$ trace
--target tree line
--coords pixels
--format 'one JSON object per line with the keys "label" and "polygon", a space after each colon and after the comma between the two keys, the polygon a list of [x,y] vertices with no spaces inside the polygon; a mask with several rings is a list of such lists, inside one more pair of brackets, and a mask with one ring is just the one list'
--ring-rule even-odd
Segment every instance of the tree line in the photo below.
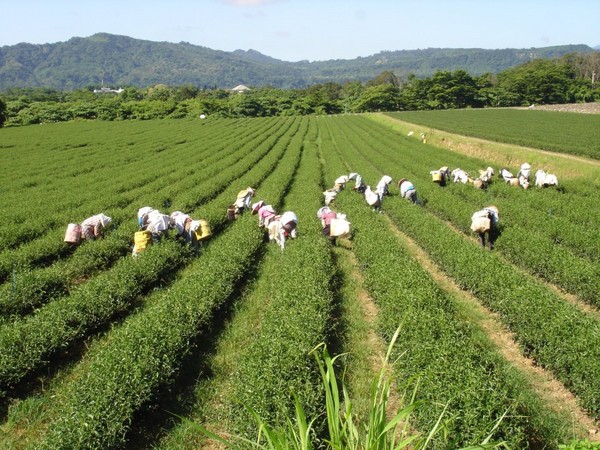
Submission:
{"label": "tree line", "polygon": [[301,89],[283,89],[266,86],[239,93],[217,88],[201,88],[191,85],[173,87],[161,84],[145,88],[127,87],[120,93],[97,94],[91,87],[70,91],[39,88],[13,88],[0,93],[0,125],[23,125],[84,119],[115,120],[197,117],[203,115],[210,117],[258,117],[284,115],[331,114],[413,110],[526,106],[532,104],[552,104],[600,101],[600,52],[586,54],[570,54],[557,59],[539,59],[498,73],[472,76],[463,70],[435,72],[431,77],[419,78],[414,75],[402,78],[389,71],[385,71],[375,78],[364,83],[357,81],[317,84]]}

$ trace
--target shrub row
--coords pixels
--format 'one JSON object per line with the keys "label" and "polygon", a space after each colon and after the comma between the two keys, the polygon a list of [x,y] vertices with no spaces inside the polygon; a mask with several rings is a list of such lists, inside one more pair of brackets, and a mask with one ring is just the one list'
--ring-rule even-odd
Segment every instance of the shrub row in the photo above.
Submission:
{"label": "shrub row", "polygon": [[[370,145],[369,160],[376,163],[380,169],[385,168],[395,176],[405,176],[413,181],[428,210],[445,220],[449,220],[465,233],[470,234],[470,215],[490,202],[489,195],[501,212],[503,227],[502,238],[498,241],[497,248],[514,263],[580,297],[587,302],[600,306],[600,267],[597,262],[583,254],[593,253],[593,250],[582,250],[581,244],[587,241],[592,249],[596,247],[600,250],[599,244],[586,229],[586,225],[578,225],[579,219],[569,219],[570,227],[564,225],[567,220],[562,220],[562,229],[558,229],[546,211],[527,209],[528,202],[536,203],[544,197],[552,197],[551,203],[546,200],[545,207],[554,204],[554,214],[560,214],[564,211],[579,208],[578,217],[585,217],[592,208],[589,197],[562,198],[560,193],[550,190],[535,192],[513,189],[500,182],[493,183],[488,193],[460,184],[440,189],[430,181],[429,174],[423,167],[438,167],[448,160],[443,158],[444,150],[434,149],[440,155],[432,156],[427,148],[417,151],[412,147],[405,148],[392,141],[389,132],[378,133],[362,121],[354,118],[350,129],[348,122],[340,126],[362,146]],[[580,248],[563,247],[562,242],[573,244],[578,241]],[[531,217],[521,225],[521,219],[525,216]],[[580,239],[568,237],[584,235]]]}
{"label": "shrub row", "polygon": [[[311,127],[305,140],[301,163],[293,185],[280,210],[293,210],[299,218],[299,236],[296,240],[288,241],[283,252],[273,244],[269,250],[260,283],[267,285],[268,296],[265,300],[260,322],[253,331],[251,339],[240,353],[232,378],[236,380],[234,396],[239,403],[253,409],[268,423],[284,425],[289,418],[294,416],[294,394],[298,397],[308,417],[317,417],[322,411],[324,393],[319,378],[319,371],[310,352],[319,343],[327,340],[331,326],[330,317],[333,307],[331,285],[334,267],[328,241],[322,236],[320,223],[315,212],[322,206],[321,179],[318,155],[317,125],[311,118]],[[256,432],[253,419],[247,410],[239,406],[235,419],[236,431],[252,439]],[[322,424],[314,424],[316,429],[322,429]]]}
{"label": "shrub row", "polygon": [[[103,448],[125,445],[126,433],[134,414],[150,401],[159,389],[172,381],[184,357],[213,320],[214,311],[233,294],[236,285],[255,263],[257,251],[261,245],[263,232],[257,227],[253,216],[244,215],[227,231],[210,242],[201,255],[189,268],[188,273],[148,307],[128,320],[111,334],[111,340],[91,352],[89,368],[79,382],[68,387],[64,411],[42,445],[54,448]],[[300,152],[300,142],[306,128],[304,123],[298,132],[299,138],[276,166],[265,172],[266,164],[256,166],[239,179],[240,183],[256,185],[259,192],[277,201],[293,178]],[[263,183],[264,174],[271,174]]]}
{"label": "shrub row", "polygon": [[[473,293],[489,308],[499,313],[501,318],[514,333],[525,354],[549,370],[580,399],[582,405],[595,417],[600,416],[600,353],[600,322],[563,300],[546,286],[507,263],[494,252],[482,251],[475,242],[456,232],[423,208],[416,208],[397,197],[388,199],[386,209],[399,227],[419,243],[461,287]],[[372,167],[393,167],[399,162],[392,162],[371,149],[361,146],[363,154],[362,164]]]}
{"label": "shrub row", "polygon": [[[0,330],[0,362],[4,362],[0,374],[0,388],[5,388],[17,382],[27,373],[45,363],[47,356],[53,353],[59,348],[68,346],[77,338],[109,320],[112,316],[108,313],[112,296],[121,301],[113,311],[113,315],[119,312],[121,307],[132,302],[139,294],[139,290],[150,285],[153,280],[152,275],[136,280],[131,276],[133,283],[123,283],[123,289],[112,294],[108,291],[100,290],[103,282],[108,286],[113,278],[119,282],[123,278],[128,278],[127,274],[136,263],[136,259],[128,258],[120,261],[113,269],[100,275],[84,285],[69,296],[50,303],[35,315],[6,327]],[[285,149],[283,146],[259,163],[248,174],[247,180],[258,184],[278,163]],[[228,187],[214,203],[219,206],[213,207],[213,211],[219,209],[220,213],[209,218],[215,228],[225,221],[225,212],[228,198],[234,198],[240,187],[230,184],[235,175],[229,173]],[[99,297],[106,295],[107,306],[102,310],[102,303],[98,301],[88,305],[92,318],[94,305],[98,304],[98,318],[92,321],[79,315],[80,297],[84,299],[94,295],[95,291]],[[158,273],[162,271],[171,272],[174,267],[169,267],[168,252],[161,259],[162,253],[152,250],[158,255],[154,271]],[[18,343],[20,335],[27,335],[22,344]],[[18,352],[18,345],[23,345],[23,353]]]}
{"label": "shrub row", "polygon": [[[483,332],[464,318],[448,295],[443,292],[394,234],[384,216],[372,212],[359,194],[343,191],[335,200],[336,208],[348,213],[352,219],[353,231],[352,246],[361,267],[367,289],[380,309],[378,326],[386,341],[390,340],[399,325],[401,330],[394,352],[397,359],[395,366],[400,389],[410,389],[410,383],[417,382],[417,398],[425,400],[426,404],[414,412],[420,429],[428,430],[433,427],[446,406],[445,421],[448,432],[437,435],[434,447],[455,448],[484,441],[498,420],[506,413],[505,417],[493,434],[492,440],[504,440],[510,447],[523,448],[533,443],[553,446],[569,437],[569,423],[543,407],[524,381],[497,353]],[[355,159],[347,159],[342,163],[337,154],[343,154],[348,147],[335,148],[337,135],[331,137],[332,147],[325,150],[328,178],[332,179],[348,171],[348,166],[369,178],[379,176],[378,170],[362,162],[357,165]],[[386,212],[398,198],[384,200]],[[410,204],[409,208],[422,209]]]}

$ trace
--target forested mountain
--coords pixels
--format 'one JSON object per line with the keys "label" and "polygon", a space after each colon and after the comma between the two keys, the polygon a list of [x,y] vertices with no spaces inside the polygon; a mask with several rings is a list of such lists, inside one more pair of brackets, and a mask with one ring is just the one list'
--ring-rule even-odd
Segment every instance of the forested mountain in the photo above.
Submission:
{"label": "forested mountain", "polygon": [[155,42],[102,33],[84,38],[75,37],[65,42],[36,45],[24,43],[0,47],[0,91],[13,87],[49,87],[59,89],[72,89],[100,85],[141,87],[158,84],[177,85],[189,84],[202,88],[230,88],[239,84],[254,86],[271,86],[279,88],[300,88],[319,83],[334,82],[341,83],[349,80],[366,81],[385,71],[390,71],[401,77],[411,74],[425,78],[440,70],[464,70],[470,74],[497,73],[508,68],[539,58],[554,58],[573,52],[587,53],[595,50],[585,45],[570,45],[540,48],[487,50],[481,49],[435,49],[386,51],[370,56],[347,60],[310,61],[288,62],[269,57],[254,50],[226,52],[186,43]]}

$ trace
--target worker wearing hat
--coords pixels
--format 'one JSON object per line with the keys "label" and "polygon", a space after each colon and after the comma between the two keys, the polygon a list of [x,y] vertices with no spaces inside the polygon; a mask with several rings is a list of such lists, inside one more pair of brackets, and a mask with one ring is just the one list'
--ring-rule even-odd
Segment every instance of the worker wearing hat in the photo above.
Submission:
{"label": "worker wearing hat", "polygon": [[236,200],[234,204],[235,208],[235,214],[238,215],[242,213],[246,209],[250,209],[251,201],[255,191],[252,187],[247,187],[249,188],[244,189],[237,194]]}

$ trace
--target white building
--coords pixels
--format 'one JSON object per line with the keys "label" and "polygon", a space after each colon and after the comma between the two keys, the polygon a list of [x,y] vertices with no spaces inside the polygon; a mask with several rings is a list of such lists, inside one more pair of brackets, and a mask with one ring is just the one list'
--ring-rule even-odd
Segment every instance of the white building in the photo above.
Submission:
{"label": "white building", "polygon": [[241,93],[243,93],[250,90],[251,89],[244,85],[239,85],[231,89],[232,92]]}

